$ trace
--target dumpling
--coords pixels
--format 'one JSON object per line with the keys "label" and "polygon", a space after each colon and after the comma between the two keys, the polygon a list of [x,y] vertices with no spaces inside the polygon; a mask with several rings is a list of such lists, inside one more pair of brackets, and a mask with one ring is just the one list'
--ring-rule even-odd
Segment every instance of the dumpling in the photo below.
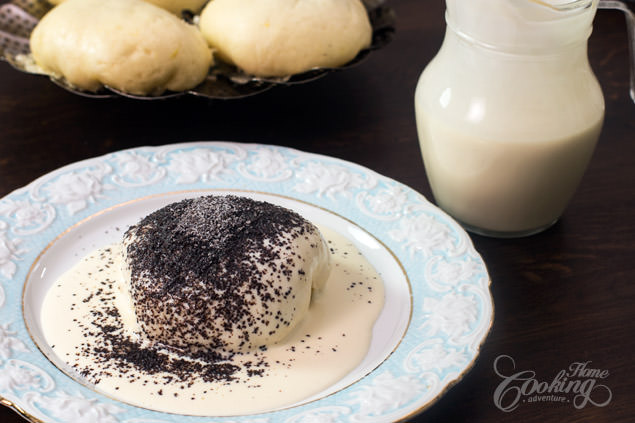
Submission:
{"label": "dumpling", "polygon": [[136,317],[143,337],[169,346],[197,351],[221,348],[230,351],[246,350],[272,345],[286,337],[308,313],[313,291],[320,291],[326,283],[330,270],[329,250],[317,227],[293,211],[269,203],[236,196],[205,196],[173,203],[152,213],[126,231],[123,243],[123,273],[128,284]]}
{"label": "dumpling", "polygon": [[206,78],[212,61],[212,53],[198,29],[163,9],[140,0],[68,0],[48,12],[34,29],[30,40],[31,52],[36,63],[45,73],[64,78],[74,87],[94,92],[104,85],[126,92],[139,95],[158,95],[167,90],[182,91],[195,87]]}
{"label": "dumpling", "polygon": [[[144,0],[150,3],[154,4],[175,14],[180,17],[182,10],[189,10],[195,12],[199,12],[207,1],[208,0]],[[59,5],[66,0],[49,0],[50,3],[54,5]]]}
{"label": "dumpling", "polygon": [[303,72],[318,67],[338,67],[348,62],[371,43],[372,31],[367,12],[359,0],[212,0],[204,7],[200,20],[200,29],[208,42],[222,60],[236,65],[247,73],[260,76],[284,76]]}

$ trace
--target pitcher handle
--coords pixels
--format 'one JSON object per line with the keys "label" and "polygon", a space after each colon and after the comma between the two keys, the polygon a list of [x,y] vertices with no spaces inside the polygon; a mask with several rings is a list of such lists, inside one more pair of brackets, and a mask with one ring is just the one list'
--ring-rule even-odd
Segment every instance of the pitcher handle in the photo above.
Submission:
{"label": "pitcher handle", "polygon": [[631,0],[600,0],[597,8],[606,9],[615,9],[623,11],[625,15],[628,35],[630,66],[630,96],[634,103],[635,101],[635,13],[630,9],[635,5],[635,1]]}

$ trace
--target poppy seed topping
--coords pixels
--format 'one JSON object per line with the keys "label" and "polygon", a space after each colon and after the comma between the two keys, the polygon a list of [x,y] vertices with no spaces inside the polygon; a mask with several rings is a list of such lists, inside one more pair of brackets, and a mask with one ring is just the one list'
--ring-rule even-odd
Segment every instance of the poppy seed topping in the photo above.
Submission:
{"label": "poppy seed topping", "polygon": [[151,341],[188,351],[206,351],[219,349],[237,351],[265,347],[284,338],[307,313],[313,289],[320,289],[329,274],[329,256],[327,248],[317,228],[295,212],[269,203],[236,196],[206,196],[174,203],[152,213],[130,228],[124,235],[124,275],[128,277],[135,314],[144,337]]}

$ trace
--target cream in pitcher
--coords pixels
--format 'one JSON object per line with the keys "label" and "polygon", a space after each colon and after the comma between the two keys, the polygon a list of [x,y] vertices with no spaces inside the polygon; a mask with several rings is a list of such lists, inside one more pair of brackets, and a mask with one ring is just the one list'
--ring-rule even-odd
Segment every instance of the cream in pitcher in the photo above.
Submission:
{"label": "cream in pitcher", "polygon": [[447,0],[447,29],[442,48],[421,75],[415,95],[415,105],[418,133],[427,174],[437,204],[475,233],[497,236],[522,236],[538,232],[550,226],[560,217],[578,185],[591,157],[601,129],[604,113],[604,102],[601,89],[588,63],[587,45],[598,0]]}

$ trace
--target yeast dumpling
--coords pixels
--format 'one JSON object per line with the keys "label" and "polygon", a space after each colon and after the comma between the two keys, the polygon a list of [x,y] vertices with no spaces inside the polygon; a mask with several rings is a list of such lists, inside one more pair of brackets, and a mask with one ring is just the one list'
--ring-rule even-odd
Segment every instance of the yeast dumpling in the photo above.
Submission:
{"label": "yeast dumpling", "polygon": [[[150,3],[154,4],[167,10],[179,16],[183,10],[189,10],[194,12],[198,12],[203,6],[207,0],[144,0]],[[58,5],[66,0],[49,0],[50,4]]]}
{"label": "yeast dumpling", "polygon": [[248,350],[272,345],[284,339],[308,313],[313,291],[318,292],[325,286],[330,270],[330,257],[328,248],[318,229],[295,212],[272,204],[237,196],[205,196],[173,203],[149,215],[125,232],[123,244],[123,273],[128,284],[135,314],[144,338],[180,349],[203,350],[223,349],[233,351]]}
{"label": "yeast dumpling", "polygon": [[90,91],[96,91],[103,85],[137,95],[158,95],[167,90],[180,91],[192,88],[202,82],[207,75],[212,59],[210,50],[198,29],[165,10],[142,0],[67,0],[47,13],[33,30],[30,41],[31,51],[36,64],[46,73],[65,78],[73,86]]}
{"label": "yeast dumpling", "polygon": [[235,65],[250,74],[261,76],[282,76],[294,74],[318,67],[337,67],[349,62],[364,48],[370,46],[372,31],[365,6],[358,0],[212,0],[204,7],[200,20],[200,28],[211,47],[216,50],[219,58]]}

